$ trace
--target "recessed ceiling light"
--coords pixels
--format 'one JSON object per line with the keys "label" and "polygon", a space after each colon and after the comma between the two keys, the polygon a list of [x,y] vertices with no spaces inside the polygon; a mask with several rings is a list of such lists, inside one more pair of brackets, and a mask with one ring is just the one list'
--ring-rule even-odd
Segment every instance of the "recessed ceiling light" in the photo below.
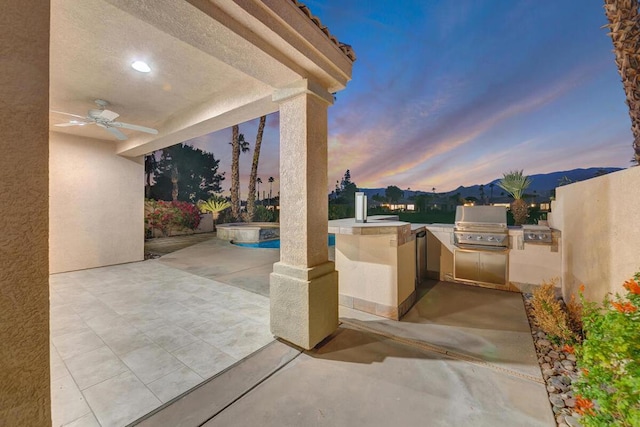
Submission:
{"label": "recessed ceiling light", "polygon": [[143,61],[134,61],[131,65],[133,69],[140,72],[147,73],[151,71],[151,69],[148,64]]}

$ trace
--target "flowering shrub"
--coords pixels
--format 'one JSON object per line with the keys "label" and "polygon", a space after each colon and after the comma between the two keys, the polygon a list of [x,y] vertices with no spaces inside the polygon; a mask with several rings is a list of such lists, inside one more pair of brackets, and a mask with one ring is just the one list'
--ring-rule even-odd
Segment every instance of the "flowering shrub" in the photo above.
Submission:
{"label": "flowering shrub", "polygon": [[170,228],[188,229],[195,230],[199,225],[201,217],[199,210],[196,206],[187,202],[175,201],[169,202],[165,201],[145,200],[145,227],[152,229],[159,229],[164,235],[168,235]]}
{"label": "flowering shrub", "polygon": [[624,286],[627,291],[625,296],[616,295],[612,300],[610,296],[605,297],[603,306],[598,306],[594,303],[585,301],[583,295],[584,288],[581,287],[580,297],[583,303],[583,323],[584,341],[576,350],[581,373],[579,380],[574,384],[576,395],[576,411],[582,416],[580,421],[585,427],[624,426],[640,426],[640,313],[637,309],[640,305],[640,271],[634,278],[625,282]]}
{"label": "flowering shrub", "polygon": [[186,202],[174,201],[170,203],[175,210],[176,214],[175,222],[178,227],[194,230],[199,226],[201,218],[200,211],[196,205]]}

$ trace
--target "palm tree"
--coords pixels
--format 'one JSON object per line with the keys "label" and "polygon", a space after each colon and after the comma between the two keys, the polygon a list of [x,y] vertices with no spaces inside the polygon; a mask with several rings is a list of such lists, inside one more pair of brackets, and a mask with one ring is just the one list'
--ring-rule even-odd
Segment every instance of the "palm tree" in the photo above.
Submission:
{"label": "palm tree", "polygon": [[198,205],[200,211],[204,213],[211,212],[214,222],[213,231],[216,231],[216,224],[219,217],[219,213],[231,206],[229,201],[219,196],[215,196],[206,201],[201,201]]}
{"label": "palm tree", "polygon": [[604,27],[609,28],[614,48],[615,59],[622,81],[631,120],[631,127],[634,138],[633,146],[635,163],[640,165],[640,92],[638,88],[638,76],[640,72],[640,34],[640,13],[638,0],[604,0],[604,8],[609,24]]}
{"label": "palm tree", "polygon": [[494,183],[493,182],[489,184],[490,189],[490,193],[489,204],[493,203],[492,202],[493,194]]}
{"label": "palm tree", "polygon": [[272,194],[272,183],[274,182],[274,178],[273,177],[269,177],[268,180],[270,186],[269,195],[269,204],[271,204]]}
{"label": "palm tree", "polygon": [[503,179],[499,181],[498,185],[502,188],[514,198],[514,200],[511,204],[511,209],[514,219],[516,225],[521,225],[525,223],[528,216],[528,210],[527,203],[523,199],[524,191],[528,188],[531,183],[531,179],[527,176],[523,176],[523,170],[518,171],[510,171],[504,174],[503,175]]}
{"label": "palm tree", "polygon": [[151,197],[151,176],[155,174],[158,168],[158,162],[153,152],[145,156],[145,171],[146,179],[145,194],[145,198],[150,199]]}
{"label": "palm tree", "polygon": [[260,193],[259,186],[262,182],[261,178],[259,177],[258,176],[256,180],[257,186],[257,196],[258,202],[260,199]]}
{"label": "palm tree", "polygon": [[240,203],[239,180],[239,161],[240,153],[249,151],[249,144],[245,140],[243,134],[239,134],[239,125],[234,125],[232,128],[232,140],[230,144],[232,145],[232,176],[230,193],[231,191],[231,203],[232,215],[235,221],[240,218]]}
{"label": "palm tree", "polygon": [[264,129],[266,122],[266,116],[261,116],[259,123],[254,150],[248,190],[247,205],[247,220],[252,222],[255,211],[256,186],[258,166],[260,151]]}

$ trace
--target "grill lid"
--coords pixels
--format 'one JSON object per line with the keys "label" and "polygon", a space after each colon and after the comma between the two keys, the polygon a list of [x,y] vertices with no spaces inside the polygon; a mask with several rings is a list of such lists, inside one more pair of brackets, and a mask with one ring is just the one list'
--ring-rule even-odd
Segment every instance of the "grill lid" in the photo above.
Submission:
{"label": "grill lid", "polygon": [[507,228],[507,215],[506,208],[498,206],[457,206],[456,210],[455,223],[456,227],[459,228],[467,229],[473,226],[480,228],[494,227],[497,228]]}

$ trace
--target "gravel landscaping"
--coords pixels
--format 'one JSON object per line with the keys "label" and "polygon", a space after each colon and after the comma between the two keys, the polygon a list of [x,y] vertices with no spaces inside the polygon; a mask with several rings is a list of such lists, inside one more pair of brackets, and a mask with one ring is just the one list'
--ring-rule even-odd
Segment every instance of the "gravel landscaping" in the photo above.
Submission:
{"label": "gravel landscaping", "polygon": [[577,372],[575,355],[565,350],[563,345],[559,345],[553,342],[536,324],[532,314],[531,294],[523,294],[527,314],[529,321],[541,371],[545,382],[550,404],[554,413],[556,421],[558,427],[580,427],[579,416],[573,409],[576,404],[571,384],[578,376]]}

